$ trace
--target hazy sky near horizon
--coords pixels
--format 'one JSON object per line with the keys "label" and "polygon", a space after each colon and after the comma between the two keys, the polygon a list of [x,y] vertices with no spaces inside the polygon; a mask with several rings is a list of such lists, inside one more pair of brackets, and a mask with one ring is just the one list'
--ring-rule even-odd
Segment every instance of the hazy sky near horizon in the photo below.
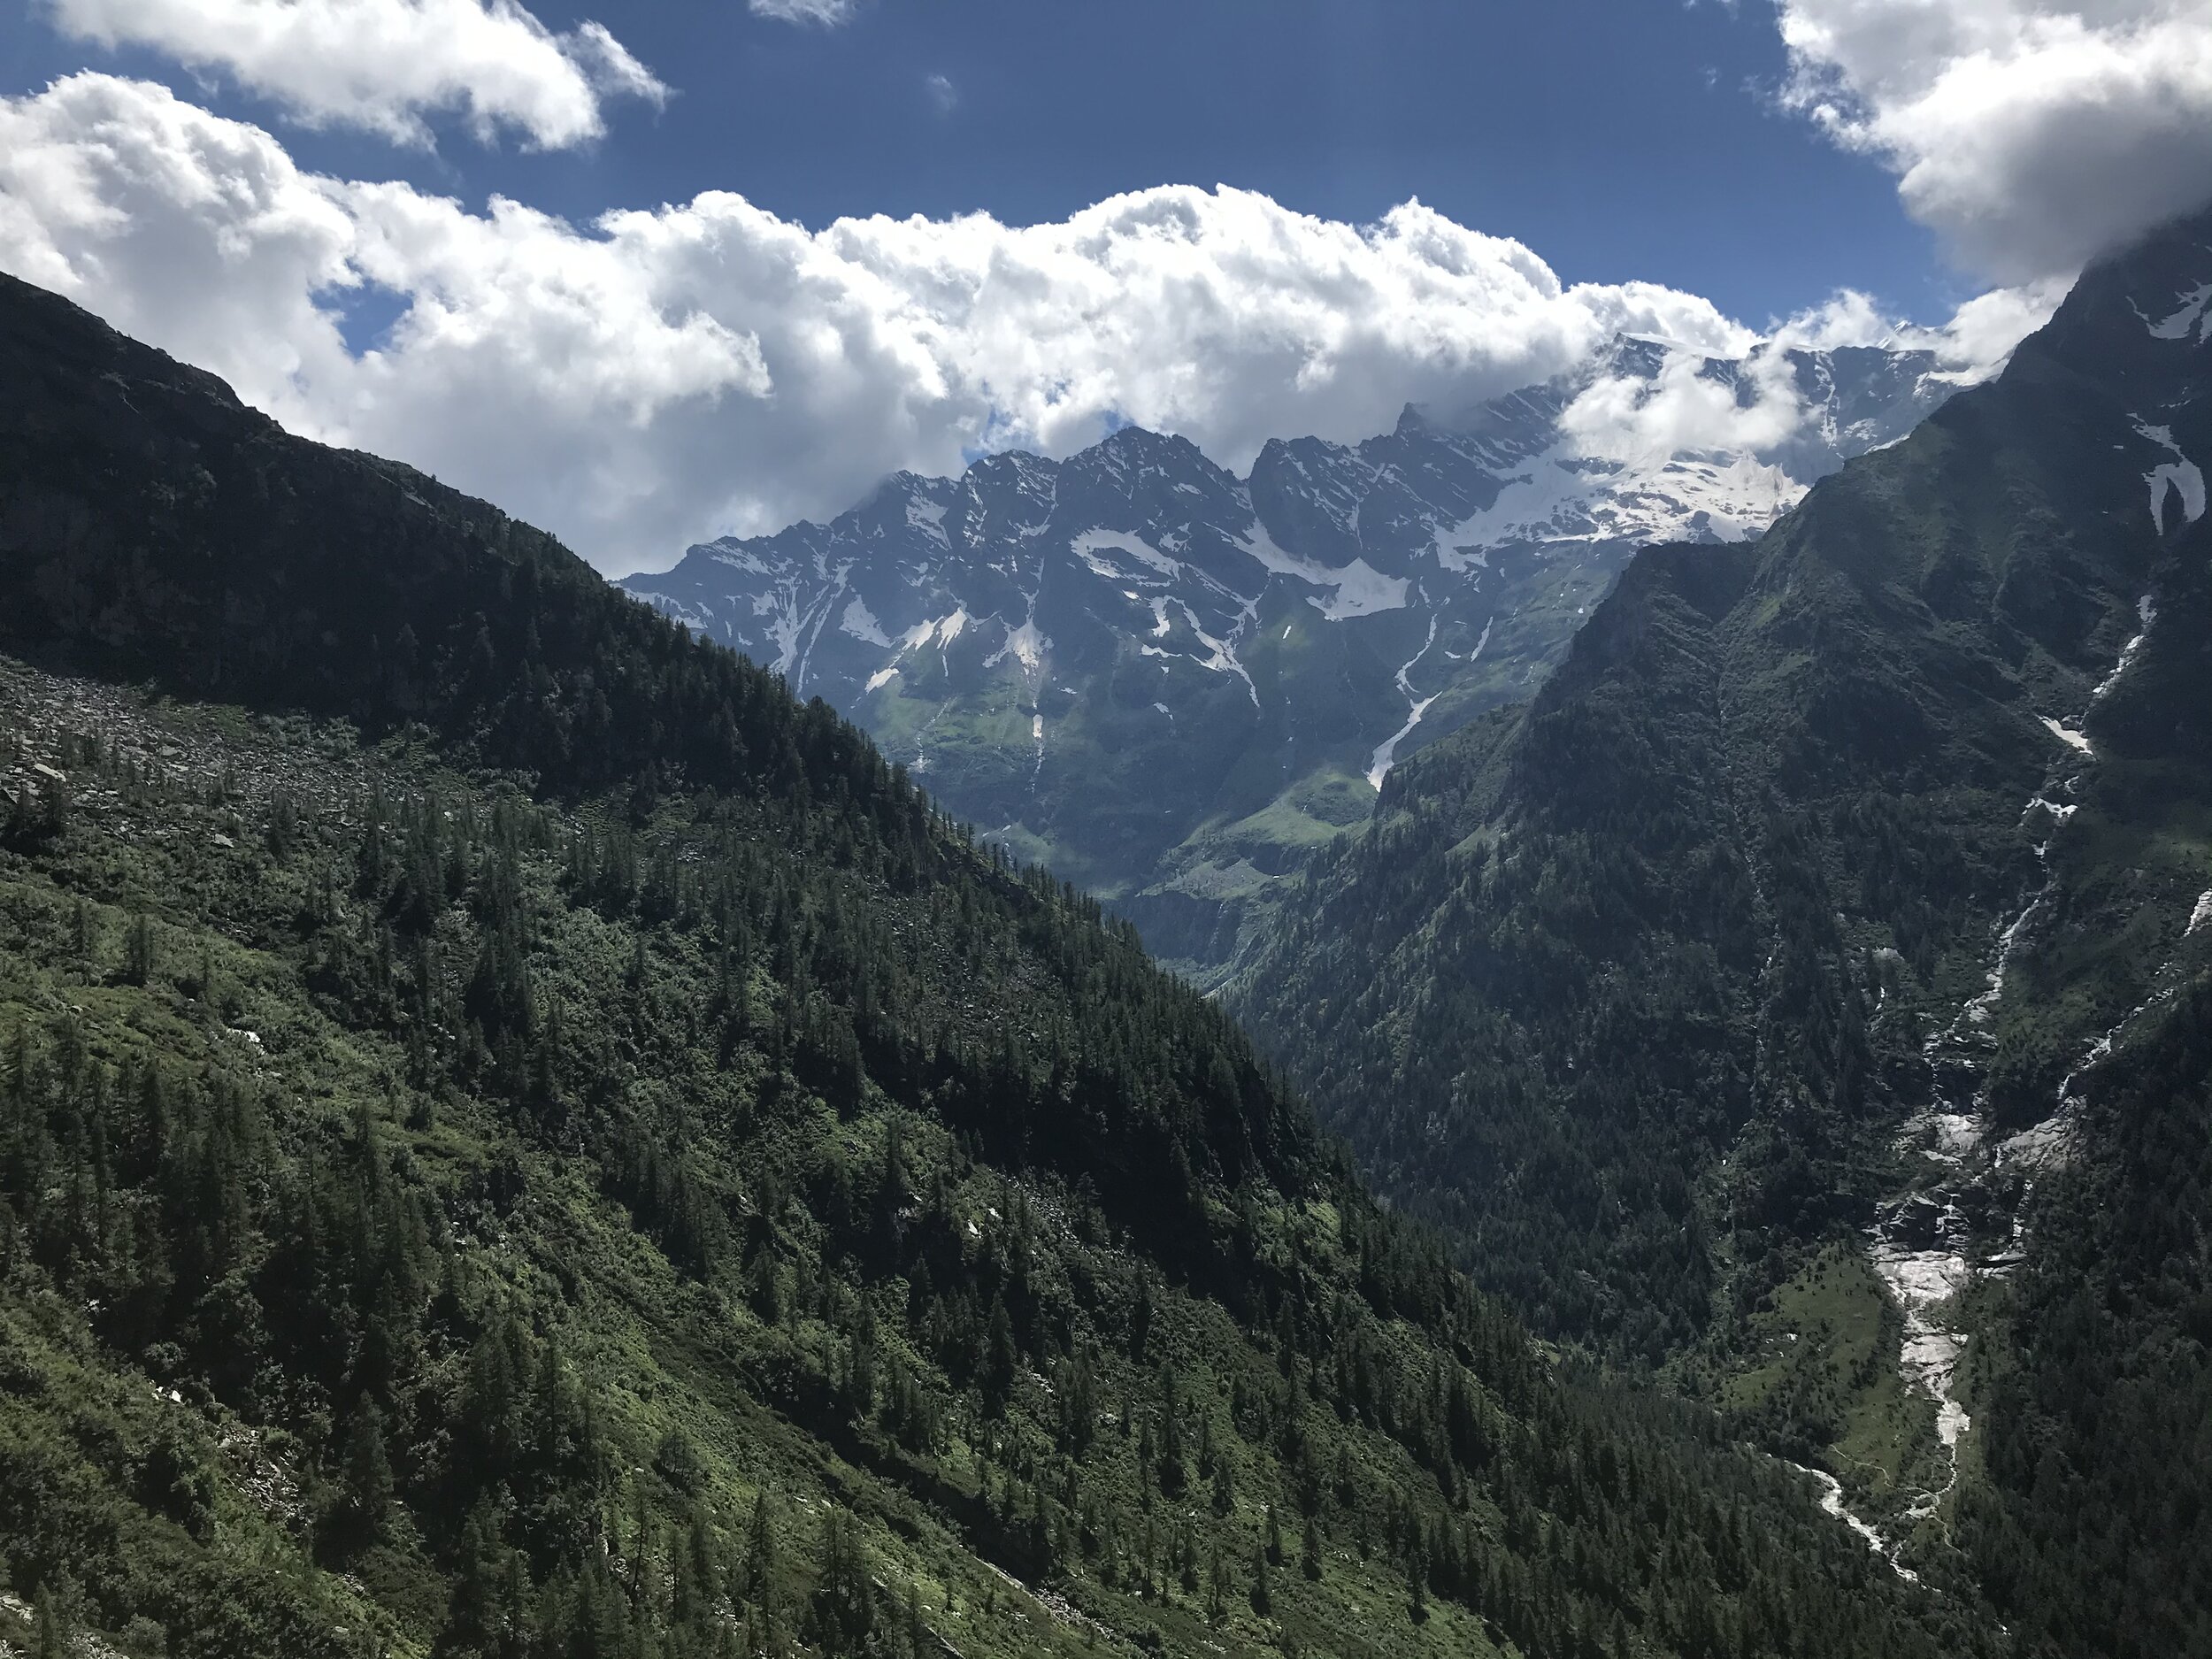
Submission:
{"label": "hazy sky near horizon", "polygon": [[1733,352],[1777,330],[1819,344],[1924,335],[1967,366],[1998,358],[2096,249],[2184,206],[2212,175],[2212,0],[1555,0],[1540,6],[1402,0],[1130,0],[1108,7],[953,0],[696,0],[617,12],[509,0],[30,0],[0,16],[0,264],[220,374],[296,429],[396,454],[548,524],[609,570],[668,562],[690,538],[833,512],[894,467],[948,471],[977,449],[1018,444],[1064,454],[1124,419],[1184,432],[1233,466],[1270,435],[1363,436],[1409,399],[1484,396],[1573,369],[1620,328]]}

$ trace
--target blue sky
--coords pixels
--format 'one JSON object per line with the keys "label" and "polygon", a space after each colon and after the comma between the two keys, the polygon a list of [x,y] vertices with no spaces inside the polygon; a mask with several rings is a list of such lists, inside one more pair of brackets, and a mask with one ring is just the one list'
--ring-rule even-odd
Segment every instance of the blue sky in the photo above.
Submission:
{"label": "blue sky", "polygon": [[[1110,194],[1169,182],[1256,188],[1301,211],[1360,223],[1412,196],[1466,226],[1525,242],[1568,281],[1647,280],[1696,292],[1755,326],[1849,287],[1872,293],[1898,313],[1932,322],[1972,290],[1899,205],[1893,179],[1869,157],[1844,154],[1773,101],[1786,66],[1770,6],[1653,0],[1550,0],[1537,5],[1425,0],[1122,0],[1106,7],[1009,0],[864,0],[845,24],[827,28],[754,15],[736,0],[678,0],[618,11],[538,4],[535,14],[556,30],[596,17],[675,91],[664,108],[615,104],[607,136],[588,148],[530,153],[510,134],[490,147],[473,141],[453,117],[432,115],[435,152],[399,150],[371,135],[286,128],[288,146],[304,165],[352,178],[398,177],[475,204],[498,191],[576,219],[726,188],[814,227],[841,215],[987,212],[1013,224],[1057,219]],[[276,126],[276,107],[213,78],[182,77],[157,53],[65,38],[37,4],[12,12],[0,35],[9,91],[26,91],[86,65],[169,80],[211,110]]]}
{"label": "blue sky", "polygon": [[[2212,176],[2212,12],[2207,0],[1573,0],[1510,5],[1458,0],[680,0],[624,13],[578,12],[565,0],[24,0],[0,13],[0,265],[222,377],[294,430],[407,459],[548,526],[611,572],[666,565],[691,541],[834,515],[895,469],[947,473],[991,447],[1068,455],[1125,420],[1179,434],[1239,470],[1276,435],[1355,441],[1389,428],[1409,401],[1451,409],[1560,376],[1587,375],[1620,332],[1732,357],[1771,345],[1914,344],[1963,379],[1993,372],[2095,251],[2200,200]],[[1731,437],[1639,418],[1607,440],[1716,449]]]}

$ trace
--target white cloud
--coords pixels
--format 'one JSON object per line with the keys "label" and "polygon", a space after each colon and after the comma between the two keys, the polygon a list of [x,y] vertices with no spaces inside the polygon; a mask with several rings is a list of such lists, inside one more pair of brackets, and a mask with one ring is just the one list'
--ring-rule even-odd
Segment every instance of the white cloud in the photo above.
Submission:
{"label": "white cloud", "polygon": [[834,27],[849,20],[855,12],[855,0],[749,0],[749,8],[754,15],[790,23]]}
{"label": "white cloud", "polygon": [[2014,287],[1993,289],[1963,303],[1941,334],[1941,342],[1932,347],[1950,364],[1970,369],[1996,364],[2008,357],[2014,345],[2050,319],[2071,284],[2067,277],[2047,277]]}
{"label": "white cloud", "polygon": [[949,114],[957,106],[959,100],[958,89],[949,77],[941,73],[932,73],[925,78],[925,89],[933,105],[941,114]]}
{"label": "white cloud", "polygon": [[2070,274],[2098,252],[2212,195],[2212,0],[1780,0],[1780,27],[1795,72],[1786,98],[1845,145],[1876,156],[1895,172],[1907,210],[1939,234],[1955,257],[1982,274],[2015,285]]}
{"label": "white cloud", "polygon": [[1754,393],[1748,401],[1740,401],[1735,385],[1703,374],[1704,359],[1692,352],[1671,353],[1654,382],[1639,377],[1601,376],[1578,396],[1561,415],[1561,427],[1584,454],[1635,464],[1647,464],[1686,452],[1767,451],[1799,430],[1808,412],[1794,387],[1787,357],[1778,351],[1760,350],[1744,364]]}
{"label": "white cloud", "polygon": [[1947,323],[1937,328],[1886,316],[1872,297],[1857,290],[1841,289],[1821,304],[1794,315],[1768,332],[1776,344],[1818,350],[1858,346],[1883,346],[1933,352],[1945,369],[1969,383],[1985,378],[2003,365],[2016,343],[2051,318],[2070,284],[2063,279],[2046,279],[2015,287],[1992,289],[1962,304]]}
{"label": "white cloud", "polygon": [[664,103],[668,89],[600,24],[586,21],[567,34],[555,34],[514,0],[51,0],[52,17],[65,33],[106,44],[149,47],[196,71],[221,73],[309,125],[358,127],[409,145],[429,145],[426,112],[458,111],[480,139],[488,142],[501,127],[513,128],[533,148],[560,149],[588,142],[604,132],[601,103],[617,95]]}
{"label": "white cloud", "polygon": [[1746,452],[1774,457],[1814,434],[1816,417],[1801,388],[1790,352],[1873,346],[1929,352],[1937,359],[1936,375],[1958,386],[1978,383],[2001,369],[2017,342],[2047,319],[2063,296],[2063,284],[1993,290],[1962,305],[1947,325],[1932,328],[1886,316],[1869,295],[1847,288],[1770,328],[1742,358],[1734,381],[1706,373],[1706,360],[1694,350],[1670,353],[1656,376],[1601,374],[1563,411],[1561,426],[1584,453],[1643,465],[1686,453]]}
{"label": "white cloud", "polygon": [[[73,297],[131,333],[216,372],[296,431],[411,461],[556,532],[610,572],[665,564],[690,541],[841,511],[892,469],[956,472],[964,447],[1018,445],[1062,455],[1098,438],[1110,414],[1187,434],[1221,464],[1244,466],[1269,436],[1310,433],[1349,442],[1388,428],[1408,400],[1456,407],[1581,365],[1618,331],[1658,334],[1709,351],[1740,353],[1755,336],[1699,297],[1648,284],[1565,286],[1523,245],[1472,232],[1412,202],[1363,228],[1296,214],[1257,194],[1169,187],[1109,199],[1060,222],[1016,228],[987,218],[841,220],[814,232],[725,193],[578,227],[503,199],[479,213],[406,185],[334,180],[302,172],[269,133],[201,111],[157,86],[86,73],[0,105],[0,266]],[[349,353],[340,323],[347,303],[370,288],[401,314],[372,350]]]}

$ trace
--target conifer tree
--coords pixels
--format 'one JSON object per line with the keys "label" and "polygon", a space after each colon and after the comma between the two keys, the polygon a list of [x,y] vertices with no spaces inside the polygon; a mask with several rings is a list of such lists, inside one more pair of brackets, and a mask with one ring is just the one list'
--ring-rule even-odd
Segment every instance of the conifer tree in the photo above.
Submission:
{"label": "conifer tree", "polygon": [[156,951],[152,923],[143,913],[134,916],[127,935],[125,978],[132,986],[142,987],[151,983],[156,971]]}
{"label": "conifer tree", "polygon": [[394,1494],[394,1478],[387,1451],[383,1417],[373,1400],[365,1394],[357,1402],[349,1420],[342,1461],[344,1502],[350,1525],[365,1538],[381,1527]]}

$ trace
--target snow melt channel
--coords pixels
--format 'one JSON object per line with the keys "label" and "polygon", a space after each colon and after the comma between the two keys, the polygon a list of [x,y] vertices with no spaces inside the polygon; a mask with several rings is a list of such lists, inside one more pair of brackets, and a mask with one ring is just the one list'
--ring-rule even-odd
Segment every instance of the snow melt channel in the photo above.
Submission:
{"label": "snow melt channel", "polygon": [[1789,1466],[1811,1478],[1821,1488],[1819,1505],[1823,1511],[1842,1522],[1866,1542],[1869,1548],[1889,1562],[1894,1571],[1908,1580],[1917,1582],[1917,1575],[1895,1563],[1889,1555],[1886,1542],[1875,1528],[1849,1510],[1845,1502],[1840,1482],[1831,1473],[1791,1462]]}
{"label": "snow melt channel", "polygon": [[[1888,1228],[1878,1229],[1870,1246],[1870,1262],[1904,1317],[1900,1373],[1936,1403],[1938,1435],[1951,1458],[1955,1482],[1958,1443],[1971,1427],[1970,1414],[1950,1393],[1968,1338],[1950,1323],[1947,1311],[1974,1275],[1965,1256],[1967,1227],[1953,1198],[1972,1152],[1985,1144],[1988,1135],[1987,1030],[2006,988],[2015,953],[2052,891],[2048,878],[2001,933],[1984,990],[1966,1001],[1951,1025],[1924,1045],[1930,1061],[1948,1056],[1953,1071],[1978,1079],[1970,1101],[1939,1101],[1907,1124],[1902,1146],[1914,1151],[1932,1128],[1937,1143],[1932,1160],[1959,1171],[1919,1202],[1946,1200],[1930,1228],[1923,1208],[1920,1228],[1898,1226],[1908,1212],[1904,1208]],[[2116,1026],[2061,1084],[2057,1110],[2049,1119],[1994,1149],[1995,1162],[2023,1161],[2032,1168],[2062,1139],[2069,1114],[2069,1096],[2075,1077],[2109,1048]],[[2139,631],[2126,641],[2113,668],[2091,693],[2090,708],[2105,697],[2140,652],[2157,611],[2147,593],[2138,601]],[[2041,724],[2083,762],[2096,760],[2093,745],[2082,731],[2086,714],[2071,723],[2045,717]],[[2024,808],[2023,817],[2040,811],[2061,826],[2075,809],[2055,803],[2063,787],[2039,791]],[[1915,1512],[1931,1513],[1944,1494],[1924,1494]],[[2036,847],[2039,859],[2048,864],[2049,841]]]}
{"label": "snow melt channel", "polygon": [[[1395,682],[1409,702],[1409,712],[1405,723],[1374,749],[1366,776],[1371,788],[1379,789],[1394,763],[1396,748],[1409,735],[1440,694],[1423,698],[1416,694],[1409,678],[1410,672],[1433,646],[1439,621],[1432,612],[1424,646],[1396,672]],[[1479,658],[1490,636],[1491,623],[1486,621],[1481,636],[1466,659],[1471,664]]]}
{"label": "snow melt channel", "polygon": [[1878,1240],[1870,1252],[1875,1269],[1900,1305],[1906,1324],[1900,1364],[1906,1379],[1933,1397],[1938,1406],[1937,1431],[1945,1448],[1953,1453],[1971,1424],[1965,1408],[1948,1394],[1967,1338],[1943,1322],[1938,1310],[1965,1286],[1970,1273],[1962,1256],[1944,1249],[1912,1250]]}

